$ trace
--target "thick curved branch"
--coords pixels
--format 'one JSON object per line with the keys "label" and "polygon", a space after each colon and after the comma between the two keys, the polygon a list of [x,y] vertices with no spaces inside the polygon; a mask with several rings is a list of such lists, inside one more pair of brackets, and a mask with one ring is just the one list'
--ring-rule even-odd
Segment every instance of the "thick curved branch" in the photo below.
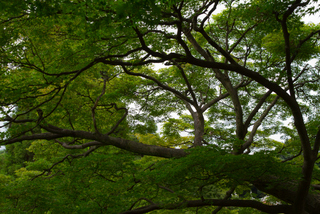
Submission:
{"label": "thick curved branch", "polygon": [[121,214],[141,214],[150,212],[156,210],[166,210],[164,209],[170,210],[177,209],[180,207],[202,207],[209,206],[240,207],[250,207],[266,213],[280,213],[291,214],[292,212],[292,206],[288,205],[275,205],[273,206],[264,204],[260,202],[252,200],[230,200],[212,199],[208,199],[203,201],[201,200],[196,200],[188,201],[184,202],[181,206],[181,203],[175,204],[171,204],[167,206],[164,206],[160,204],[154,204],[138,208],[134,210],[131,210],[120,213]]}
{"label": "thick curved branch", "polygon": [[[243,124],[243,114],[241,104],[238,95],[237,90],[232,84],[227,74],[223,74],[219,69],[221,69],[217,67],[213,66],[211,67],[207,67],[212,69],[215,73],[217,78],[223,85],[226,89],[231,97],[233,103],[236,116],[236,123],[237,131],[236,129],[237,136],[241,139],[243,139],[245,135],[245,132]],[[213,57],[201,47],[190,32],[185,32],[185,34],[188,39],[193,46],[199,54],[200,54],[207,60],[200,60],[203,61],[212,63],[216,63]],[[197,59],[189,56],[186,62],[190,63],[190,59],[191,61],[195,60],[199,60]],[[220,63],[224,65],[228,65],[230,64]],[[227,52],[226,54],[230,56]],[[202,67],[206,67],[204,66],[199,66]],[[175,60],[178,61],[179,59]]]}
{"label": "thick curved branch", "polygon": [[160,53],[152,50],[147,46],[144,40],[143,35],[137,28],[134,28],[135,31],[137,35],[143,50],[147,52],[149,54],[155,57],[157,57],[165,60],[169,60],[177,57],[178,58],[182,57],[182,55],[178,54],[172,54],[172,53],[168,55],[164,53]]}
{"label": "thick curved branch", "polygon": [[302,146],[303,148],[303,152],[304,158],[309,159],[311,158],[311,147],[309,139],[302,114],[299,105],[296,100],[292,98],[289,94],[276,83],[270,81],[258,73],[242,66],[238,65],[229,64],[210,61],[193,58],[189,58],[187,59],[176,59],[176,61],[181,61],[191,63],[200,67],[213,68],[218,69],[222,69],[232,71],[250,78],[264,86],[278,95],[287,103],[293,115],[294,119],[294,123],[300,137]]}
{"label": "thick curved branch", "polygon": [[[175,157],[178,158],[186,156],[188,153],[183,149],[179,149],[167,148],[160,146],[148,145],[134,141],[128,140],[121,138],[109,136],[105,134],[98,134],[84,131],[80,131],[64,129],[59,128],[52,125],[49,125],[40,127],[51,133],[44,133],[54,136],[50,139],[55,139],[63,137],[70,137],[91,140],[96,141],[102,143],[97,146],[104,146],[111,145],[125,150],[143,155],[147,155],[167,158],[171,158]],[[14,142],[20,142],[23,140],[17,140]],[[34,137],[31,139],[39,139]],[[28,138],[24,140],[29,140]]]}
{"label": "thick curved branch", "polygon": [[63,134],[55,133],[39,133],[41,134],[25,135],[14,138],[6,140],[2,140],[1,145],[7,145],[15,143],[20,142],[27,140],[37,140],[41,139],[50,140],[57,139],[65,136]]}
{"label": "thick curved branch", "polygon": [[[285,52],[286,58],[285,56],[286,63],[286,67],[288,82],[291,97],[295,97],[295,93],[293,83],[292,69],[291,66],[292,61],[295,57],[296,56],[291,57],[291,53],[290,36],[288,29],[287,22],[288,17],[299,7],[307,6],[306,5],[310,2],[301,3],[301,0],[296,0],[288,9],[283,15],[282,19],[279,19],[279,13],[275,12],[274,12],[276,16],[277,21],[281,24],[283,36],[285,43]],[[300,43],[301,46],[305,41],[301,42]]]}

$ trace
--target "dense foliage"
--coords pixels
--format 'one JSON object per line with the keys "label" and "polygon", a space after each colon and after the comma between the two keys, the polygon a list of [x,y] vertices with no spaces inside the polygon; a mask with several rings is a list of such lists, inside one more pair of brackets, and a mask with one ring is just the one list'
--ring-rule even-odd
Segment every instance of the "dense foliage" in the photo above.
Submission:
{"label": "dense foliage", "polygon": [[2,125],[1,142],[7,148],[0,151],[0,212],[7,213],[193,213],[320,213],[320,172],[318,168],[320,139],[320,64],[318,60],[320,51],[320,25],[301,21],[304,16],[317,13],[320,7],[317,0],[253,0],[249,1],[229,0],[118,0],[52,0],[48,1],[28,0],[0,1],[0,76],[0,109]]}

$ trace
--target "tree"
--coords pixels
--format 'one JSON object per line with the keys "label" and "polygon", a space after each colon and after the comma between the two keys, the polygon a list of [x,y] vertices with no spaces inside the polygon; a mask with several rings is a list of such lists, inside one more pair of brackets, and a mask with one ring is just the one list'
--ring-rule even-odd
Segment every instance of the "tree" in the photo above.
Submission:
{"label": "tree", "polygon": [[[32,142],[28,150],[34,154],[33,160],[16,172],[17,180],[13,181],[8,177],[3,177],[8,186],[15,184],[17,192],[4,187],[6,206],[37,212],[62,212],[44,202],[46,198],[55,197],[54,202],[70,212],[83,212],[87,209],[111,213],[155,213],[167,210],[212,213],[250,210],[254,209],[268,213],[318,213],[320,208],[318,153],[320,144],[319,89],[319,62],[309,63],[319,56],[320,25],[302,23],[302,17],[318,12],[317,1],[288,0],[276,1],[199,0],[171,1],[152,0],[122,1],[40,1],[29,0],[2,2],[1,29],[1,114],[7,131],[2,134],[2,145]],[[242,196],[243,191],[254,187],[267,195],[272,202],[265,203],[254,195]],[[280,142],[270,137],[279,133],[285,141]],[[21,194],[30,187],[36,194]],[[214,13],[221,6],[226,8],[220,13]],[[164,65],[160,70],[152,66],[157,64]],[[18,206],[18,200],[23,201],[24,208]],[[162,124],[161,130],[157,132],[157,124]],[[69,191],[61,194],[63,187]]]}

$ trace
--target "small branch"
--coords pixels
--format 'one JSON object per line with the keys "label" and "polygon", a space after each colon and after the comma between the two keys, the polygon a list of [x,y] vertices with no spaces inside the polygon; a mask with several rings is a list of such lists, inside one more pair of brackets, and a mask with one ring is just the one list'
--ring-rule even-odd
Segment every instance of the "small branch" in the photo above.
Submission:
{"label": "small branch", "polygon": [[213,99],[206,104],[201,108],[203,112],[207,110],[208,108],[217,103],[221,100],[229,96],[229,93],[224,93],[226,94],[221,94],[220,96]]}
{"label": "small branch", "polygon": [[99,101],[101,98],[105,93],[107,79],[104,79],[102,92],[101,93],[97,98],[95,102],[93,107],[91,109],[92,113],[92,117],[93,123],[95,130],[96,133],[99,133],[99,131],[97,127],[95,113],[95,111]]}
{"label": "small branch", "polygon": [[117,103],[112,103],[113,106],[115,106],[115,108],[117,111],[120,110],[125,110],[125,112],[121,119],[116,123],[113,127],[106,135],[109,135],[113,133],[120,124],[125,118],[128,114],[128,110],[127,109],[123,107],[124,108],[118,108],[116,104]]}
{"label": "small branch", "polygon": [[122,67],[125,73],[126,73],[133,76],[138,76],[142,77],[146,79],[152,80],[154,82],[159,86],[165,90],[171,92],[181,99],[195,106],[195,105],[194,101],[193,101],[186,96],[181,93],[173,88],[172,88],[167,85],[165,85],[162,83],[157,79],[153,77],[144,74],[138,73],[136,73],[129,71],[123,64]]}
{"label": "small branch", "polygon": [[[229,189],[226,193],[225,198],[224,196],[223,200],[226,200],[230,198],[236,187],[233,187]],[[223,207],[224,206],[219,206],[211,213],[214,214],[215,214],[219,212]]]}
{"label": "small branch", "polygon": [[185,73],[183,68],[182,68],[180,64],[179,64],[173,60],[172,61],[178,68],[179,69],[182,76],[184,80],[187,85],[187,87],[189,91],[190,92],[194,102],[196,105],[193,107],[198,108],[199,108],[196,97],[193,90],[191,85]]}
{"label": "small branch", "polygon": [[206,16],[206,18],[205,16],[201,22],[200,29],[203,29],[204,27],[205,22],[210,18],[212,14],[216,9],[220,0],[216,0],[214,1],[213,1],[209,3],[207,8],[210,7],[214,2],[214,5],[211,10],[210,10]]}
{"label": "small branch", "polygon": [[143,197],[141,198],[140,198],[136,201],[133,203],[129,209],[130,210],[134,209],[133,208],[139,201],[144,200],[150,203],[150,204],[154,204],[152,201],[144,197]]}
{"label": "small branch", "polygon": [[31,180],[33,180],[43,175],[47,172],[49,172],[57,165],[64,162],[64,161],[68,159],[68,157],[73,156],[69,154],[65,156],[62,160],[55,163],[48,169],[45,170],[40,174],[32,178]]}
{"label": "small branch", "polygon": [[165,187],[161,185],[158,185],[158,187],[167,191],[171,193],[176,193],[174,191],[169,188]]}
{"label": "small branch", "polygon": [[81,157],[85,157],[96,149],[98,147],[91,147],[89,150],[81,154],[75,155],[73,155],[69,154],[65,156],[62,160],[55,163],[48,169],[46,169],[40,174],[32,178],[31,180],[33,180],[45,174],[46,173],[52,172],[51,171],[52,169],[59,164],[65,162],[63,161],[68,160],[68,157],[77,158]]}
{"label": "small branch", "polygon": [[269,96],[272,92],[270,89],[267,93],[265,93],[259,101],[255,108],[253,109],[247,119],[244,124],[246,130],[249,127],[250,123],[251,122],[253,118],[257,113],[264,103],[265,101]]}
{"label": "small branch", "polygon": [[0,23],[1,24],[5,24],[3,23],[10,22],[12,20],[22,18],[24,16],[28,15],[28,13],[23,13],[23,14],[19,16],[11,17],[5,20],[1,20]]}
{"label": "small branch", "polygon": [[302,148],[301,148],[298,154],[288,158],[280,162],[282,162],[283,163],[291,160],[301,155],[302,152]]}
{"label": "small branch", "polygon": [[246,148],[247,150],[252,143],[254,137],[258,128],[261,124],[262,122],[265,118],[276,103],[279,98],[279,96],[276,96],[272,102],[265,110],[261,115],[259,119],[255,122],[251,132],[247,141],[241,146],[241,150],[237,153],[242,153]]}
{"label": "small branch", "polygon": [[320,30],[316,30],[318,31],[311,32],[305,39],[301,40],[300,41],[296,48],[296,52],[292,55],[291,60],[292,63],[293,61],[298,54],[299,52],[299,50],[305,42],[307,42],[310,38],[316,34],[319,34],[320,32]]}
{"label": "small branch", "polygon": [[257,26],[259,25],[257,24],[256,24],[252,26],[245,31],[241,36],[232,46],[228,52],[229,53],[230,53],[236,48],[239,43],[240,45],[240,43],[248,32]]}
{"label": "small branch", "polygon": [[55,142],[59,143],[62,146],[67,149],[83,149],[89,147],[99,146],[103,146],[104,144],[102,143],[97,141],[93,141],[86,143],[78,145],[69,145],[68,143],[64,142],[62,142],[56,139]]}

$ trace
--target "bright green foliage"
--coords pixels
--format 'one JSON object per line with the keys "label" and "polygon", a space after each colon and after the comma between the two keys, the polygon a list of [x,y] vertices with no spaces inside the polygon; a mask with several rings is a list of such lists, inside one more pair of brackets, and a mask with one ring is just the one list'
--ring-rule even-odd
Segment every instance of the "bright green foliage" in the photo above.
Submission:
{"label": "bright green foliage", "polygon": [[187,213],[241,213],[317,213],[320,206],[319,182],[320,110],[319,83],[320,24],[315,23],[306,24],[301,20],[304,16],[318,13],[320,9],[318,1],[286,0],[253,0],[249,1],[231,0],[202,1],[198,0],[137,0],[133,1],[119,0],[57,0],[47,1],[29,0],[0,1],[0,118],[3,124],[0,145],[6,145],[6,150],[0,150],[0,213],[127,213]]}

